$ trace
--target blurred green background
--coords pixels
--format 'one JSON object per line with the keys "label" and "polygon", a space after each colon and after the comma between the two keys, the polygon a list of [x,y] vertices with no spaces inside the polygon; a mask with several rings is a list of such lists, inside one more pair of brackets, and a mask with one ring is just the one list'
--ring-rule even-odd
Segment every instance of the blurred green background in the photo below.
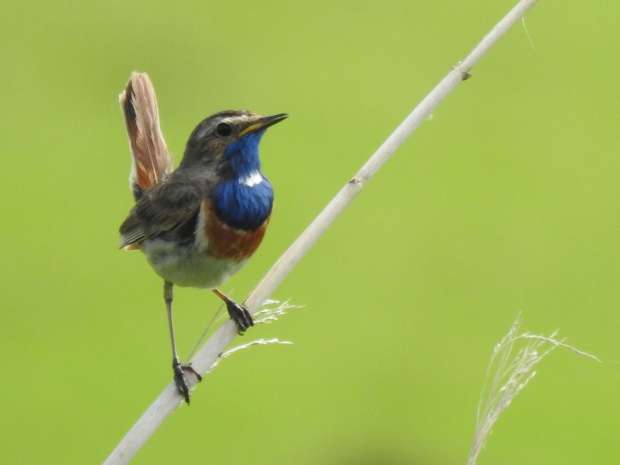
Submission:
{"label": "blurred green background", "polygon": [[[602,365],[560,351],[544,362],[537,377],[498,422],[480,464],[616,464],[620,376],[618,333],[620,247],[617,52],[619,4],[611,2],[573,3],[544,0],[527,17],[526,28],[518,24],[474,70],[472,75],[406,143],[274,295],[306,306],[275,324],[255,329],[242,340],[275,336],[295,341],[294,346],[256,348],[226,362],[195,391],[191,408],[179,408],[138,455],[134,464],[321,464],[403,465],[464,464],[471,441],[477,402],[491,349],[522,310],[526,329],[544,333],[559,327],[569,341],[604,358]],[[117,227],[132,204],[128,188],[129,152],[117,97],[132,70],[148,71],[157,89],[166,141],[178,160],[189,132],[201,118],[218,110],[241,107],[265,113],[288,112],[291,119],[269,132],[262,144],[264,170],[276,187],[276,206],[269,234],[253,261],[224,288],[242,299],[281,253],[429,89],[452,67],[513,4],[513,0],[338,2],[120,2],[11,2],[3,5],[0,34],[3,61],[0,88],[3,166],[1,180],[3,253],[0,346],[3,357],[0,426],[3,464],[98,464],[170,379],[168,339],[159,281],[140,254],[117,251]],[[177,292],[177,321],[181,351],[185,356],[218,306],[209,292],[189,289]]]}

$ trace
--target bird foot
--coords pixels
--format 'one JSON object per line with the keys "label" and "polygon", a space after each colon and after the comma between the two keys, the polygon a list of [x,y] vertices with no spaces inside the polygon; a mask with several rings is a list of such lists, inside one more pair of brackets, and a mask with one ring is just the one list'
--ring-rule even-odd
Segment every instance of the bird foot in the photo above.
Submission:
{"label": "bird foot", "polygon": [[174,359],[172,365],[174,377],[175,384],[179,393],[182,395],[186,403],[189,405],[190,401],[190,394],[189,387],[185,373],[188,372],[192,373],[195,375],[199,382],[202,380],[202,376],[189,364],[181,364],[178,359]]}
{"label": "bird foot", "polygon": [[254,322],[251,315],[247,309],[242,305],[236,303],[231,300],[227,300],[226,303],[227,309],[230,317],[235,323],[237,328],[238,334],[242,335],[249,327],[254,326]]}

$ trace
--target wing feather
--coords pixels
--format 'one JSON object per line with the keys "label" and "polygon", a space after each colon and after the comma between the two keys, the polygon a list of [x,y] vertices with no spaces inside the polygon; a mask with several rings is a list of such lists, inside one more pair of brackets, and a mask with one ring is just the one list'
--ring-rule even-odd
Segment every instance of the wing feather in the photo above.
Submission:
{"label": "wing feather", "polygon": [[174,175],[146,192],[140,198],[120,228],[121,238],[120,248],[137,248],[128,246],[137,246],[144,240],[169,235],[181,230],[186,231],[182,226],[194,221],[199,211],[203,197],[200,186],[187,180],[176,180]]}

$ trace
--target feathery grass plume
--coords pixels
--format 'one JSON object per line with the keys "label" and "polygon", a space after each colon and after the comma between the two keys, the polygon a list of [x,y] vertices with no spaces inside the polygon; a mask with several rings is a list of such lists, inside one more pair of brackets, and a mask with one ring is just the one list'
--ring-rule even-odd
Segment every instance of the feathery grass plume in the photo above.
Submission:
{"label": "feathery grass plume", "polygon": [[293,341],[283,340],[276,338],[266,339],[262,338],[251,341],[247,343],[236,346],[224,352],[218,357],[209,370],[207,370],[205,374],[209,374],[213,372],[216,367],[220,364],[222,360],[226,359],[238,352],[255,346],[274,345],[292,345]]}
{"label": "feathery grass plume", "polygon": [[[254,321],[255,325],[262,324],[269,324],[276,321],[290,311],[296,309],[303,308],[303,306],[290,303],[290,299],[282,301],[271,299],[267,299],[263,304],[259,310],[254,313]],[[211,374],[217,366],[221,363],[221,361],[240,351],[254,346],[275,345],[290,345],[295,344],[291,341],[274,338],[267,339],[261,338],[234,347],[221,353],[211,366],[204,374]],[[207,328],[202,336],[206,335]],[[217,316],[220,312],[218,310]]]}
{"label": "feathery grass plume", "polygon": [[[267,299],[261,306],[261,308],[254,313],[253,317],[255,325],[262,324],[269,324],[275,322],[281,317],[293,310],[305,308],[301,305],[292,304],[289,299],[283,301],[272,299]],[[201,335],[190,352],[190,360],[194,356],[198,349],[202,345],[214,324],[228,317],[223,311],[225,306],[221,305],[205,327]]]}
{"label": "feathery grass plume", "polygon": [[508,332],[495,346],[487,370],[485,380],[477,411],[476,426],[473,443],[468,458],[467,465],[475,465],[480,453],[500,415],[507,409],[513,400],[533,378],[536,374],[535,368],[545,357],[558,348],[567,349],[581,356],[601,362],[598,357],[566,343],[564,338],[559,339],[557,330],[546,336],[524,332],[519,334],[521,323],[521,316],[519,315]]}
{"label": "feathery grass plume", "polygon": [[262,304],[261,309],[254,313],[254,320],[255,324],[269,324],[278,320],[278,319],[291,311],[304,308],[304,306],[290,303],[290,299],[282,301],[272,299],[268,299]]}

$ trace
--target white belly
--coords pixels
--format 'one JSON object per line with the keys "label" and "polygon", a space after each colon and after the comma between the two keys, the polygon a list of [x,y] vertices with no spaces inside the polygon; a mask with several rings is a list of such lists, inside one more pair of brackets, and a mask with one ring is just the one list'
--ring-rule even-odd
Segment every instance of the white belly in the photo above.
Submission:
{"label": "white belly", "polygon": [[219,286],[244,265],[245,261],[238,261],[208,257],[205,252],[199,252],[197,246],[178,247],[171,242],[157,239],[155,240],[148,240],[143,243],[142,249],[154,270],[164,279],[179,286],[183,286],[203,288],[213,288]]}

